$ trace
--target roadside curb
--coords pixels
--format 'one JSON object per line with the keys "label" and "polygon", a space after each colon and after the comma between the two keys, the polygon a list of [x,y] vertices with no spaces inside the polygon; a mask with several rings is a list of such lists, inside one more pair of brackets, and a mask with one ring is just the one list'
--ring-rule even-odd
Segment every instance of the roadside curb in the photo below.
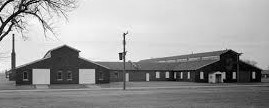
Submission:
{"label": "roadside curb", "polygon": [[[142,90],[159,89],[185,89],[202,88],[220,88],[237,87],[269,87],[269,85],[226,85],[224,86],[177,86],[161,87],[128,87],[126,88],[127,92],[129,90]],[[82,89],[35,89],[19,90],[20,89],[16,90],[0,90],[0,93],[19,92],[46,92],[57,91],[55,92],[60,91],[89,91],[106,90],[122,90],[122,88],[84,88]]]}

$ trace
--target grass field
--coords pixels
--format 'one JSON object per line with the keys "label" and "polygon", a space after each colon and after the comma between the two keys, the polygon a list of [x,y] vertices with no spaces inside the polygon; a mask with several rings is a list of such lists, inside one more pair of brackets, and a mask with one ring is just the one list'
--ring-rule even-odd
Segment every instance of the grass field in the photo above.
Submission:
{"label": "grass field", "polygon": [[3,108],[180,108],[184,107],[195,108],[195,107],[202,108],[228,108],[232,107],[241,108],[269,108],[269,86],[259,87],[253,87],[239,86],[237,87],[218,87],[196,88],[188,88],[158,89],[144,89],[128,90],[124,91],[120,90],[97,90],[63,91],[41,91],[37,92],[27,91],[5,92],[0,92],[0,107]]}

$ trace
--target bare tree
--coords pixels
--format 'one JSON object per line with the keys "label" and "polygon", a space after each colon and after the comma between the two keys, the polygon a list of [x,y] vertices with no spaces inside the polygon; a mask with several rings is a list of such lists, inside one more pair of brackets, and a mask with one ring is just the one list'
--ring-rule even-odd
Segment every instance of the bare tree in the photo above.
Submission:
{"label": "bare tree", "polygon": [[45,37],[48,31],[54,34],[54,30],[51,25],[52,22],[50,22],[53,18],[58,17],[63,17],[67,20],[67,12],[74,10],[77,6],[77,0],[0,0],[0,25],[1,23],[0,30],[0,41],[2,41],[4,37],[6,37],[11,31],[16,30],[16,32],[18,32],[23,36],[25,30],[27,30],[28,22],[32,18],[36,18],[41,24],[44,31],[44,33]]}

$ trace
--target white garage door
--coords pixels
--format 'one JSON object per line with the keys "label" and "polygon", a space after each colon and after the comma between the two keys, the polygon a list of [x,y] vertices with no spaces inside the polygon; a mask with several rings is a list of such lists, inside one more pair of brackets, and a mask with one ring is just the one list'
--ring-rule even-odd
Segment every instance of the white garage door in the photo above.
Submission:
{"label": "white garage door", "polygon": [[79,84],[95,84],[95,69],[79,69]]}
{"label": "white garage door", "polygon": [[32,75],[33,83],[34,84],[50,84],[50,69],[33,69]]}

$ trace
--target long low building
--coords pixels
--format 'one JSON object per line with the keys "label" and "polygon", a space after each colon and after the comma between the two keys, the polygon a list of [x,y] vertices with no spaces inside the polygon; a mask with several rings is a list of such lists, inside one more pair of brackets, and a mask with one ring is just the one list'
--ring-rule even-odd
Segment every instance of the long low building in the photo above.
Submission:
{"label": "long low building", "polygon": [[[244,62],[239,59],[240,54],[232,50],[220,50],[222,51],[217,51],[201,53],[185,55],[168,57],[159,58],[142,60],[134,63],[130,62],[126,63],[126,81],[186,81],[198,82],[221,83],[244,82],[261,82],[261,69],[249,64]],[[122,81],[123,77],[122,73],[123,65],[121,62],[95,62],[109,68],[110,68],[110,81]]]}
{"label": "long low building", "polygon": [[[200,82],[219,83],[242,82],[261,82],[261,69],[243,62],[239,58],[240,54],[232,50],[223,50],[221,51],[217,51],[170,57],[159,58],[142,60],[138,62],[126,62],[126,81],[185,81]],[[48,51],[43,58],[21,66],[16,67],[10,78],[15,80],[17,85],[26,85],[49,84],[97,84],[121,81],[123,81],[123,62],[94,62],[78,56],[80,51],[67,45],[64,45]]]}

